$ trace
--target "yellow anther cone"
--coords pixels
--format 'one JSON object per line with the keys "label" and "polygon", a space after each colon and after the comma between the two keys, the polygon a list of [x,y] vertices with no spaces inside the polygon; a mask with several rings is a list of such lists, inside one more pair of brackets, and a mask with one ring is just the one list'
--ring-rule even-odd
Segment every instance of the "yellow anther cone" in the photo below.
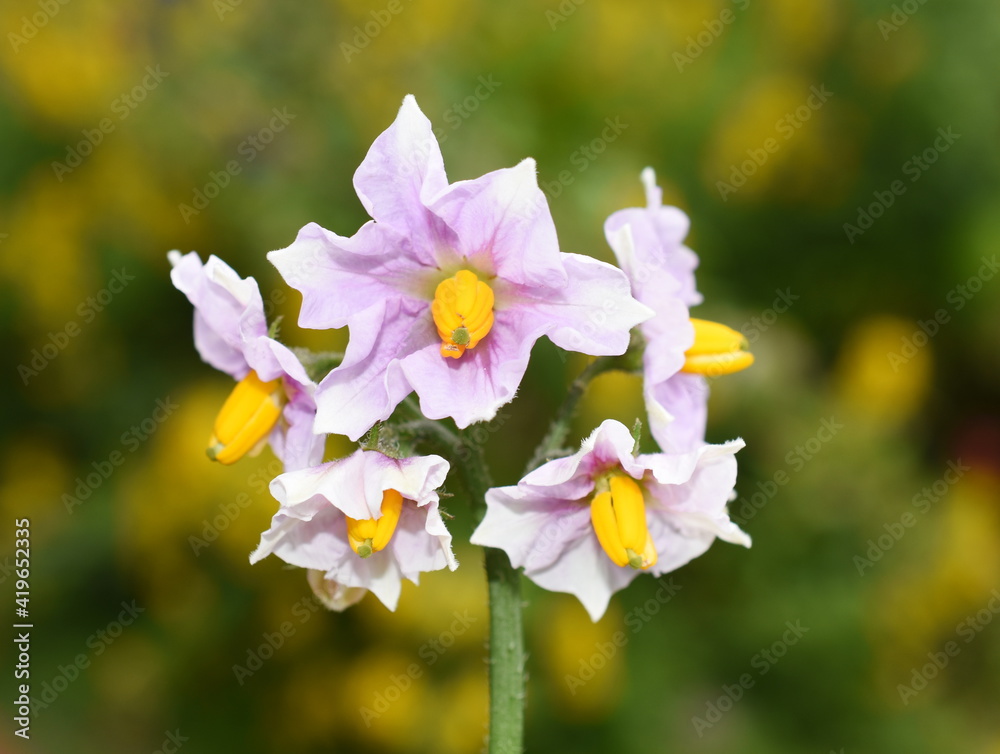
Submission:
{"label": "yellow anther cone", "polygon": [[347,516],[347,530],[349,543],[353,550],[362,558],[366,558],[386,547],[394,533],[402,511],[403,499],[398,491],[390,489],[384,492],[381,507],[381,516],[377,519],[355,519]]}
{"label": "yellow anther cone", "polygon": [[461,270],[452,277],[441,282],[437,287],[431,307],[432,315],[442,344],[440,351],[442,356],[450,358],[460,358],[467,349],[473,348],[489,333],[494,321],[493,307],[495,298],[492,289],[469,270]]}
{"label": "yellow anther cone", "polygon": [[284,400],[280,379],[264,382],[252,370],[245,378],[238,382],[217,416],[207,452],[211,459],[227,465],[236,462],[266,438],[281,416]]}
{"label": "yellow anther cone", "polygon": [[753,356],[749,351],[749,344],[742,334],[724,325],[718,323],[692,318],[691,322],[695,331],[695,342],[685,354],[685,363],[680,371],[708,376],[718,376],[735,373],[748,367],[755,361]]}
{"label": "yellow anther cone", "polygon": [[591,518],[597,538],[605,552],[616,565],[646,569],[655,564],[658,556],[647,527],[643,494],[638,484],[629,476],[617,475],[610,478],[608,489],[597,494],[591,504]]}
{"label": "yellow anther cone", "polygon": [[629,560],[624,547],[622,544],[612,503],[612,497],[610,491],[605,491],[595,496],[591,504],[591,517],[593,526],[599,542],[606,553],[615,564],[621,566],[628,565]]}

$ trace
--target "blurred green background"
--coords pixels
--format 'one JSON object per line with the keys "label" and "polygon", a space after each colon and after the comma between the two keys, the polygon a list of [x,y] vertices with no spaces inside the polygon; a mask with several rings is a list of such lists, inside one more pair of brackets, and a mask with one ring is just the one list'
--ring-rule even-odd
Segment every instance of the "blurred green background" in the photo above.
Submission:
{"label": "blurred green background", "polygon": [[[395,615],[371,597],[342,615],[311,611],[305,575],[272,558],[252,568],[247,559],[276,507],[265,486],[278,467],[270,451],[225,469],[203,456],[212,421],[232,382],[199,361],[191,339],[191,307],[169,282],[167,249],[213,253],[258,281],[291,346],[338,347],[345,336],[295,328],[299,300],[264,259],[310,220],[348,236],[366,220],[350,179],[374,137],[390,124],[405,93],[413,93],[437,130],[452,181],[535,158],[565,250],[610,259],[601,224],[611,211],[644,203],[638,173],[653,165],[668,200],[689,212],[705,303],[695,313],[745,330],[758,364],[713,386],[709,440],[746,439],[733,515],[755,539],[751,551],[722,544],[673,575],[673,598],[648,576],[618,595],[596,626],[573,598],[526,587],[529,655],[527,751],[839,752],[1000,752],[1000,620],[1000,471],[1000,282],[988,266],[1000,243],[999,8],[994,1],[602,0],[266,3],[259,0],[147,2],[8,0],[0,10],[0,307],[5,359],[0,471],[2,599],[14,611],[14,518],[31,518],[32,696],[51,699],[32,721],[30,743],[17,739],[8,703],[0,750],[57,753],[173,751],[196,752],[476,752],[486,725],[485,590],[478,552],[460,544],[461,569],[406,585]],[[565,359],[541,342],[518,398],[485,436],[497,483],[513,484],[560,393],[584,361]],[[595,383],[577,424],[579,438],[609,415],[630,423],[642,410],[638,379],[614,373]],[[0,652],[5,702],[15,700],[11,641]],[[468,514],[454,501],[456,539],[468,540]],[[330,458],[351,447],[331,439]]]}

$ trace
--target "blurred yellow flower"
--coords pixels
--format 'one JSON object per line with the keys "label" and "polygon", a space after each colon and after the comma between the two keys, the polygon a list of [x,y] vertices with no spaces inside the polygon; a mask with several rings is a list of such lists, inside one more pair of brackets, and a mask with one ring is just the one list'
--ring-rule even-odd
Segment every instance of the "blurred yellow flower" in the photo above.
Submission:
{"label": "blurred yellow flower", "polygon": [[[937,652],[950,640],[963,647],[975,638],[966,621],[989,603],[1000,576],[1000,477],[975,468],[953,485],[947,496],[937,501],[924,519],[921,513],[912,532],[921,527],[922,535],[909,534],[884,557],[877,568],[890,568],[871,596],[873,608],[871,622],[876,654],[876,676],[886,702],[894,706],[902,703],[896,686],[909,683],[913,669],[927,663],[927,652]],[[907,558],[905,552],[912,553],[919,543],[907,544],[913,536],[922,536],[925,552]],[[941,680],[942,690],[923,696],[924,704],[946,688],[947,682]]]}
{"label": "blurred yellow flower", "polygon": [[0,253],[0,275],[9,281],[13,290],[18,292],[25,314],[23,320],[35,323],[40,333],[49,328],[61,328],[68,319],[77,319],[77,306],[98,287],[99,275],[88,258],[86,233],[89,216],[95,209],[92,201],[75,181],[57,182],[48,168],[39,166],[21,190],[19,198],[9,209],[9,244],[17,243],[18,253]]}
{"label": "blurred yellow flower", "polygon": [[432,750],[444,754],[475,754],[482,751],[487,732],[489,695],[486,668],[473,666],[447,683],[436,697],[437,709],[427,711],[429,720],[439,721],[438,736]]}
{"label": "blurred yellow flower", "polygon": [[149,580],[150,599],[163,600],[165,609],[180,589],[193,591],[191,582],[205,570],[199,560],[207,552],[230,563],[235,576],[249,579],[248,554],[255,548],[277,506],[267,491],[270,481],[283,467],[268,451],[256,459],[248,459],[235,469],[212,464],[205,456],[204,446],[215,415],[231,382],[211,379],[186,389],[180,388],[173,399],[179,407],[149,438],[147,447],[138,447],[136,456],[129,456],[117,489],[115,510],[121,522],[119,545],[127,562],[142,562],[141,574]]}
{"label": "blurred yellow flower", "polygon": [[30,527],[34,544],[40,545],[43,539],[69,523],[68,517],[60,500],[62,494],[73,487],[72,472],[65,458],[58,449],[57,443],[45,436],[19,436],[18,441],[3,448],[3,455],[0,461],[0,512],[5,520],[12,521],[16,518],[27,517],[33,522]]}
{"label": "blurred yellow flower", "polygon": [[429,701],[428,672],[425,666],[406,653],[386,649],[369,651],[355,658],[349,667],[341,669],[338,698],[335,703],[344,709],[356,735],[390,751],[419,751],[436,740],[438,724],[428,725],[428,719],[425,715]]}
{"label": "blurred yellow flower", "polygon": [[[645,408],[642,392],[642,375],[617,371],[613,371],[602,374],[592,381],[580,404],[579,411],[574,423],[579,433],[586,436],[605,419],[614,419],[631,428],[639,417],[645,422]],[[584,361],[576,359],[572,361]]]}
{"label": "blurred yellow flower", "polygon": [[765,0],[760,4],[763,17],[760,36],[756,40],[763,54],[778,55],[800,64],[817,64],[823,61],[833,50],[839,39],[844,20],[845,11],[836,0],[816,0],[806,3],[795,0]]}
{"label": "blurred yellow flower", "polygon": [[52,14],[41,9],[40,3],[24,0],[4,2],[0,17],[4,29],[16,36],[0,47],[0,66],[34,112],[42,118],[66,126],[92,127],[109,113],[113,100],[136,82],[132,81],[146,63],[153,63],[143,45],[144,36],[125,32],[129,27],[142,25],[140,6],[124,6],[111,0],[95,0],[85,3],[56,3]]}
{"label": "blurred yellow flower", "polygon": [[891,427],[911,417],[921,409],[931,385],[932,357],[929,336],[914,322],[891,316],[877,316],[859,322],[845,340],[835,368],[837,397],[852,411],[874,423]]}
{"label": "blurred yellow flower", "polygon": [[575,600],[560,594],[546,594],[543,617],[532,624],[532,632],[540,651],[534,657],[544,673],[544,681],[555,698],[555,708],[571,719],[594,721],[609,715],[617,706],[624,692],[625,660],[627,634],[623,631],[622,614],[616,601],[612,601],[602,619],[596,623],[591,622]]}
{"label": "blurred yellow flower", "polygon": [[455,554],[461,565],[456,571],[440,571],[421,574],[419,587],[404,580],[403,591],[398,607],[391,620],[386,619],[387,611],[375,598],[365,598],[356,610],[360,619],[366,623],[371,631],[390,636],[397,640],[402,637],[425,637],[416,652],[421,662],[432,665],[455,646],[478,652],[487,633],[488,623],[486,588],[481,569],[482,549],[459,543],[455,548]]}
{"label": "blurred yellow flower", "polygon": [[853,175],[849,133],[840,120],[836,91],[829,89],[825,83],[790,74],[771,74],[758,77],[747,86],[742,97],[733,101],[719,119],[703,164],[702,174],[705,185],[723,201],[750,201],[773,195],[797,201],[824,201],[848,184]]}

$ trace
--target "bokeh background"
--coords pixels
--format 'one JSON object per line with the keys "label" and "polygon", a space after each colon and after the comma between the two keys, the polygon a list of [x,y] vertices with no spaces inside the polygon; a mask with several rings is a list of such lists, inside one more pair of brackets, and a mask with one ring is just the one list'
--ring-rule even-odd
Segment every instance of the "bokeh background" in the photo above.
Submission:
{"label": "bokeh background", "polygon": [[[436,126],[452,181],[535,157],[565,249],[610,259],[601,224],[614,209],[643,204],[639,170],[653,165],[669,201],[692,215],[689,245],[701,254],[699,315],[744,329],[758,358],[753,369],[714,384],[709,439],[746,438],[734,515],[755,539],[751,551],[722,544],[674,574],[671,599],[652,578],[638,578],[595,626],[574,599],[525,586],[529,656],[528,751],[841,752],[1000,752],[1000,669],[1000,583],[1000,282],[987,264],[1000,246],[999,7],[989,0],[879,2],[864,0],[610,0],[356,2],[9,0],[0,9],[0,308],[4,363],[0,473],[2,600],[14,612],[13,519],[31,518],[32,695],[42,699],[27,743],[17,738],[7,703],[0,751],[65,752],[183,752],[476,752],[486,723],[485,591],[478,552],[460,544],[461,569],[407,585],[395,615],[370,597],[343,615],[311,610],[305,575],[272,558],[251,568],[247,558],[276,507],[265,485],[279,468],[270,451],[227,468],[207,462],[203,447],[231,381],[200,362],[191,342],[191,306],[169,283],[167,249],[215,253],[258,282],[288,344],[335,349],[345,335],[296,329],[299,295],[285,288],[263,255],[290,242],[307,221],[350,235],[366,219],[350,180],[373,138],[390,124],[405,93],[413,93]],[[497,483],[513,483],[581,359],[566,359],[541,342],[518,398],[484,435]],[[642,411],[637,378],[612,373],[595,383],[577,422],[577,440],[608,415],[631,423]],[[15,698],[10,640],[0,650],[5,703]],[[457,540],[468,540],[468,513],[453,500]],[[286,621],[293,629],[276,651],[260,650]],[[329,458],[351,450],[334,438]],[[626,646],[606,649],[620,630]]]}

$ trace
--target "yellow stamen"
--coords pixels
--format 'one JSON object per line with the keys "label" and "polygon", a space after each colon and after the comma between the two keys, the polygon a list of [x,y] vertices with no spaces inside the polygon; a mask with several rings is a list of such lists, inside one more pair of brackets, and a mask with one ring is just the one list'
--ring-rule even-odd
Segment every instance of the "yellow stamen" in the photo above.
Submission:
{"label": "yellow stamen", "polygon": [[718,323],[692,318],[691,322],[695,331],[695,343],[685,354],[685,363],[680,371],[708,376],[718,376],[735,373],[749,367],[754,361],[753,355],[748,351],[749,345],[745,337],[733,329]]}
{"label": "yellow stamen", "polygon": [[349,544],[356,553],[362,558],[368,558],[374,553],[382,550],[387,546],[397,526],[402,510],[403,500],[401,495],[398,491],[390,489],[384,491],[381,506],[381,516],[377,519],[355,519],[347,516],[347,531]]}
{"label": "yellow stamen", "polygon": [[610,491],[605,491],[595,496],[591,504],[591,516],[594,529],[600,544],[608,556],[616,565],[623,566],[628,564],[629,560],[619,534],[612,504],[612,497]]}
{"label": "yellow stamen", "polygon": [[630,476],[616,475],[609,479],[608,488],[596,495],[591,504],[591,519],[599,542],[610,559],[618,566],[629,566],[636,569],[647,569],[657,563],[658,555],[647,527],[642,489]]}
{"label": "yellow stamen", "polygon": [[440,350],[441,356],[449,358],[460,358],[465,350],[474,348],[489,332],[494,322],[493,306],[494,296],[492,289],[469,270],[461,270],[452,277],[441,282],[437,287],[431,307],[432,316],[442,343]]}
{"label": "yellow stamen", "polygon": [[225,402],[217,417],[207,451],[209,458],[226,465],[234,463],[252,450],[267,436],[280,418],[285,398],[280,379],[264,382],[251,370],[248,375],[239,382]]}

